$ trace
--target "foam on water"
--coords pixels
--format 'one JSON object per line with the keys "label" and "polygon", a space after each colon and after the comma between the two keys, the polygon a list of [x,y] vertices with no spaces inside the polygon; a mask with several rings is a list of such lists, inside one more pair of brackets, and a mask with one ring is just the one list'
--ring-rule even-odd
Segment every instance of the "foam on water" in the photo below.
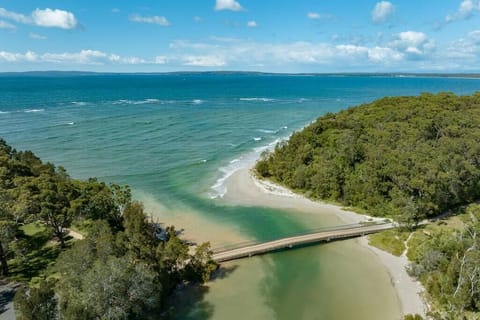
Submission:
{"label": "foam on water", "polygon": [[252,97],[250,98],[242,98],[238,99],[241,101],[258,102],[271,102],[276,100],[272,98],[264,98]]}
{"label": "foam on water", "polygon": [[258,129],[257,131],[264,133],[271,134],[272,134],[279,132],[275,130],[263,129]]}
{"label": "foam on water", "polygon": [[239,170],[246,168],[252,167],[257,160],[263,152],[269,150],[273,150],[276,144],[281,141],[289,137],[285,137],[280,139],[277,139],[267,144],[260,147],[255,147],[249,153],[244,154],[239,157],[229,161],[227,165],[219,168],[219,177],[211,188],[211,192],[209,194],[210,198],[213,199],[221,198],[225,195],[227,191],[226,182],[229,177]]}
{"label": "foam on water", "polygon": [[44,109],[27,109],[23,111],[26,113],[32,113],[43,112],[46,110]]}
{"label": "foam on water", "polygon": [[71,104],[78,106],[86,106],[87,104],[87,102],[79,101],[72,101]]}

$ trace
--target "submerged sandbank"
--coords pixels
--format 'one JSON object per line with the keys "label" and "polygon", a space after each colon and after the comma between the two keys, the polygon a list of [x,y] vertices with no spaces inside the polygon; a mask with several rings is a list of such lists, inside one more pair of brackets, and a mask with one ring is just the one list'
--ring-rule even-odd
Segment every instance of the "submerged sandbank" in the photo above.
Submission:
{"label": "submerged sandbank", "polygon": [[[261,181],[254,177],[248,168],[238,170],[226,180],[227,191],[224,197],[224,201],[238,205],[269,207],[319,215],[331,221],[327,223],[334,225],[335,220],[332,216],[336,217],[337,221],[343,221],[343,223],[356,223],[370,219],[370,217],[343,210],[340,206],[313,201],[302,196],[294,193],[287,189],[267,181]],[[408,261],[405,256],[397,257],[369,245],[366,238],[360,238],[357,243],[368,249],[385,268],[390,276],[392,285],[395,289],[399,302],[401,308],[402,314],[419,314],[425,317],[425,305],[421,296],[423,289],[420,283],[409,276],[406,271]]]}

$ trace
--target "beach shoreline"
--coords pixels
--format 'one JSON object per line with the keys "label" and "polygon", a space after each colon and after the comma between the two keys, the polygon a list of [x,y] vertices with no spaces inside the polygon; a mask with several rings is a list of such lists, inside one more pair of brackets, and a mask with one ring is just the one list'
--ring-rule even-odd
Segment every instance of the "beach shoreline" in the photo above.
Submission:
{"label": "beach shoreline", "polygon": [[[313,201],[284,187],[278,185],[269,181],[257,179],[253,174],[249,166],[236,171],[225,180],[226,192],[222,199],[226,203],[235,205],[258,206],[289,210],[305,213],[316,214],[324,214],[329,224],[341,223],[352,224],[380,219],[346,210],[337,205]],[[402,314],[419,314],[424,318],[427,308],[422,296],[424,290],[419,282],[409,276],[405,269],[409,262],[405,255],[398,257],[369,245],[367,237],[363,237],[356,240],[359,245],[367,249],[374,254],[380,264],[385,268],[389,275],[391,283],[394,287]],[[336,217],[337,221],[333,220],[332,216]]]}

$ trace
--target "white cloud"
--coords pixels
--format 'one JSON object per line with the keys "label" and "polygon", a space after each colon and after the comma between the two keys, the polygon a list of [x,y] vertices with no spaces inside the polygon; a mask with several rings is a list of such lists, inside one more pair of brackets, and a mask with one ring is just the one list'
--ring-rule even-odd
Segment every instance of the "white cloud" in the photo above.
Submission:
{"label": "white cloud", "polygon": [[169,26],[170,24],[166,17],[162,16],[142,16],[135,14],[131,16],[130,16],[129,20],[133,22],[142,23],[157,24],[163,26]]}
{"label": "white cloud", "polygon": [[177,41],[171,44],[170,48],[177,51],[176,57],[184,61],[188,65],[215,67],[227,65],[256,66],[284,66],[295,64],[314,66],[319,65],[327,66],[332,65],[340,66],[361,65],[365,66],[382,64],[387,65],[392,65],[403,61],[405,57],[404,53],[394,48],[384,47],[375,47],[359,46],[350,44],[334,45],[328,43],[296,42],[277,44],[238,40],[234,42],[200,43],[185,41]]}
{"label": "white cloud", "polygon": [[56,27],[64,29],[72,29],[76,27],[78,23],[73,13],[62,10],[56,9],[52,10],[52,9],[47,8],[44,10],[36,9],[32,14],[33,21],[36,25],[44,27]]}
{"label": "white cloud", "polygon": [[167,63],[169,59],[167,58],[169,57],[163,56],[156,56],[154,60],[154,63],[157,64],[162,64],[162,65]]}
{"label": "white cloud", "polygon": [[27,24],[31,24],[42,27],[53,27],[65,29],[73,29],[79,24],[73,13],[63,10],[46,8],[46,9],[37,9],[28,16],[22,14],[9,11],[3,8],[0,8],[0,17],[7,19],[12,20],[19,23]]}
{"label": "white cloud", "polygon": [[194,16],[193,19],[194,21],[198,23],[198,22],[202,22],[204,20],[199,16]]}
{"label": "white cloud", "polygon": [[9,62],[18,62],[25,61],[32,62],[37,60],[37,55],[33,52],[29,51],[24,54],[18,53],[13,53],[4,51],[0,51],[0,61],[3,60]]}
{"label": "white cloud", "polygon": [[417,59],[431,52],[435,49],[435,42],[427,37],[427,35],[422,32],[412,31],[405,31],[397,34],[396,39],[390,43],[390,47],[394,48],[403,53],[409,58],[413,59]]}
{"label": "white cloud", "polygon": [[204,67],[218,67],[225,66],[226,62],[224,58],[219,56],[211,55],[205,55],[203,56],[187,56],[183,58],[184,62],[183,64],[187,66]]}
{"label": "white cloud", "polygon": [[249,21],[248,20],[247,25],[249,28],[254,28],[258,26],[256,22],[257,21]]}
{"label": "white cloud", "polygon": [[0,29],[7,29],[12,30],[16,29],[16,26],[5,21],[1,20],[0,21]]}
{"label": "white cloud", "polygon": [[43,40],[47,39],[47,37],[36,33],[31,32],[30,34],[29,32],[29,37],[32,39],[39,40]]}
{"label": "white cloud", "polygon": [[448,14],[445,18],[445,23],[449,23],[453,22],[457,20],[467,19],[471,17],[475,11],[480,11],[480,0],[463,0],[460,4],[458,9],[455,13],[451,14]]}
{"label": "white cloud", "polygon": [[100,64],[102,59],[107,57],[106,53],[96,50],[81,50],[80,52],[70,53],[69,52],[63,53],[46,53],[41,56],[41,60],[45,62],[62,63],[88,64]]}
{"label": "white cloud", "polygon": [[244,10],[244,9],[240,4],[240,3],[234,0],[216,0],[216,3],[214,9],[217,11],[223,10],[240,11]]}
{"label": "white cloud", "polygon": [[3,8],[0,8],[0,17],[7,19],[12,20],[19,23],[28,24],[33,23],[32,18],[30,17],[25,16],[25,15],[9,11]]}
{"label": "white cloud", "polygon": [[375,4],[375,6],[371,13],[371,18],[373,23],[379,23],[387,21],[395,11],[395,8],[391,2],[385,1],[381,1]]}
{"label": "white cloud", "polygon": [[473,31],[468,34],[468,38],[474,43],[480,45],[480,30],[476,30],[474,31]]}
{"label": "white cloud", "polygon": [[308,18],[310,19],[317,20],[315,19],[320,19],[320,17],[321,17],[319,13],[311,12],[310,11],[307,15]]}
{"label": "white cloud", "polygon": [[112,64],[129,65],[152,64],[164,64],[170,59],[167,57],[158,56],[151,60],[133,56],[129,57],[125,57],[115,54],[110,54],[97,50],[91,50],[88,49],[77,52],[49,53],[38,54],[31,51],[24,53],[15,53],[4,51],[0,51],[0,61],[13,63],[18,62],[29,62],[46,63],[58,65],[101,65]]}

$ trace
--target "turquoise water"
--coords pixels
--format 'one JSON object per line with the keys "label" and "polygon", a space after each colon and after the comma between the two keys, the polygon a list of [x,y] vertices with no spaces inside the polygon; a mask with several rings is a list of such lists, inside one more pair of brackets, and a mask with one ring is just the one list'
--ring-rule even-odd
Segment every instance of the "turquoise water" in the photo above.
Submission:
{"label": "turquoise water", "polygon": [[[185,221],[206,221],[211,229],[202,232],[221,234],[213,242],[219,245],[229,241],[225,235],[231,233],[242,239],[267,239],[327,224],[320,220],[307,223],[298,214],[271,209],[224,205],[219,199],[225,191],[224,178],[259,154],[265,147],[287,136],[326,112],[333,112],[387,95],[414,95],[423,92],[453,91],[459,94],[470,94],[480,89],[480,81],[471,79],[346,76],[306,76],[234,74],[109,75],[65,76],[19,75],[0,76],[0,136],[17,149],[31,149],[43,159],[65,167],[76,178],[95,176],[107,181],[131,185],[137,198],[147,201],[147,208],[162,218],[180,217]],[[326,245],[323,249],[308,248],[240,263],[240,267],[229,277],[245,283],[245,295],[255,291],[263,300],[254,299],[250,302],[258,312],[253,316],[291,319],[293,315],[286,310],[295,310],[299,318],[342,319],[343,308],[322,291],[330,286],[326,271],[334,260],[337,266],[353,264],[348,256],[337,254],[356,250],[347,244]],[[204,295],[205,303],[216,307],[205,313],[199,312],[199,306],[186,306],[182,317],[201,318],[207,316],[220,319],[223,308],[230,303],[230,309],[238,307],[239,303],[224,299],[230,281],[227,276],[223,283],[217,279],[209,293]],[[268,266],[249,288],[241,274]],[[356,314],[359,320],[383,316],[366,312]],[[203,225],[193,223],[192,228],[206,229]],[[310,282],[312,290],[303,290]],[[349,296],[344,290],[335,293]],[[298,275],[292,278],[293,269]]]}

